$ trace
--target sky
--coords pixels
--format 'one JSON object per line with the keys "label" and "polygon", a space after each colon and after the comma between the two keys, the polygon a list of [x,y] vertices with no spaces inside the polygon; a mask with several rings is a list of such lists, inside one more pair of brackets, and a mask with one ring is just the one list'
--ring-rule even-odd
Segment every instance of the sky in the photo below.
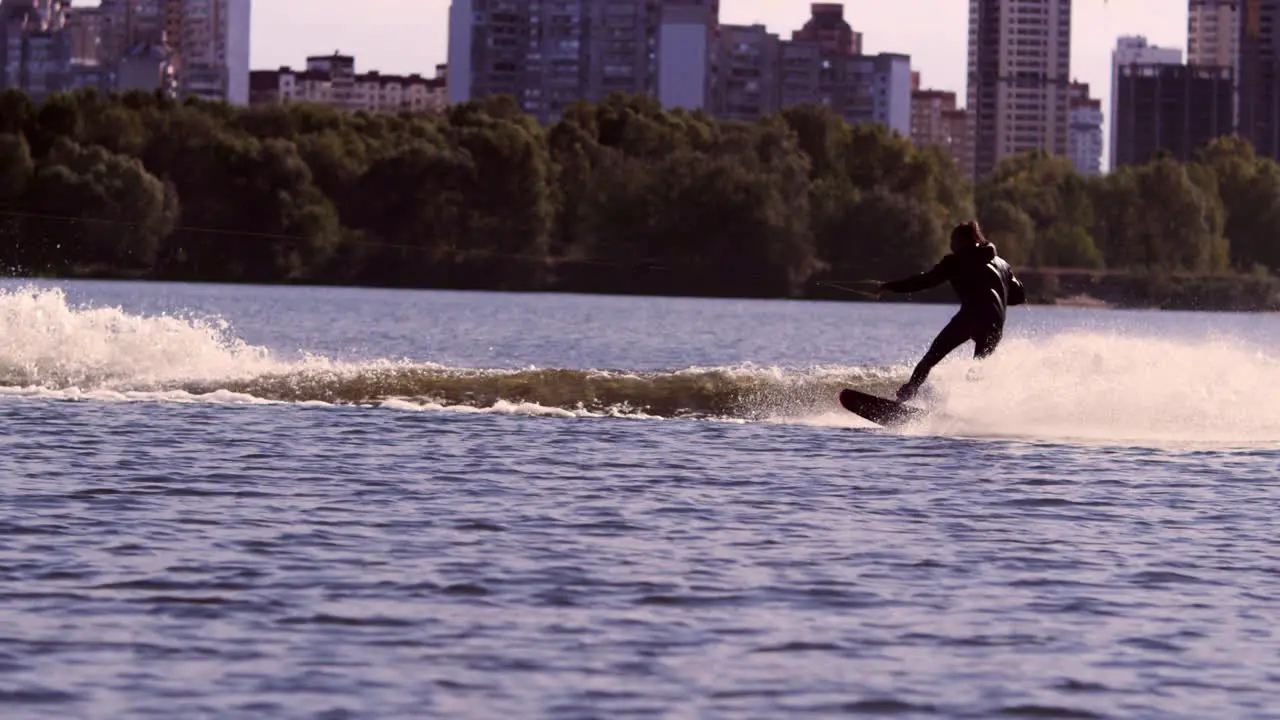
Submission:
{"label": "sky", "polygon": [[[449,0],[253,0],[251,68],[270,69],[285,65],[302,66],[307,56],[341,51],[355,56],[358,71],[433,74],[436,64],[447,61]],[[924,87],[955,91],[963,105],[966,71],[968,0],[844,0],[846,20],[863,35],[864,53],[897,52],[910,55]],[[1188,0],[1074,0],[1071,65],[1073,77],[1090,85],[1093,96],[1101,98],[1108,121],[1110,112],[1110,54],[1118,35],[1143,34],[1154,44],[1182,49],[1185,57]],[[786,38],[803,24],[809,14],[808,0],[721,0],[721,22],[732,24],[762,24]],[[76,0],[75,5],[97,4],[95,0]]]}

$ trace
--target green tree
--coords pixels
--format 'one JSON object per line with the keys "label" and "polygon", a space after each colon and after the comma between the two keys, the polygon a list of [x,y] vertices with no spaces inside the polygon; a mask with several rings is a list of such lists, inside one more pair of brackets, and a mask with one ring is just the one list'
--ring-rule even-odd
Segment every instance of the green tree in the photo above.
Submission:
{"label": "green tree", "polygon": [[0,245],[0,266],[11,273],[28,268],[31,260],[40,261],[39,255],[47,244],[42,238],[28,242],[21,231],[26,211],[25,200],[35,167],[27,141],[21,133],[0,133],[0,235],[5,239]]}
{"label": "green tree", "polygon": [[1238,137],[1216,139],[1198,154],[1197,163],[1212,172],[1225,216],[1224,233],[1230,244],[1232,264],[1241,270],[1248,271],[1257,266],[1280,270],[1280,234],[1276,229],[1280,224],[1280,167],[1272,160],[1258,157],[1249,143]]}
{"label": "green tree", "polygon": [[1103,250],[1109,267],[1207,272],[1219,270],[1218,264],[1226,258],[1223,252],[1222,214],[1217,206],[1220,201],[1192,182],[1185,166],[1169,159],[1162,159],[1136,169],[1125,167],[1112,174],[1099,185],[1097,201],[1100,208],[1100,234],[1106,238]]}
{"label": "green tree", "polygon": [[946,235],[931,209],[919,200],[877,188],[867,191],[859,190],[847,179],[828,178],[815,184],[812,201],[815,237],[820,256],[829,267],[827,275],[836,280],[887,280],[928,269],[945,251]]}
{"label": "green tree", "polygon": [[[1006,247],[1018,261],[1041,266],[1065,265],[1095,268],[1100,255],[1089,228],[1093,227],[1094,209],[1089,184],[1076,170],[1069,159],[1039,151],[1012,156],[1004,160],[979,185],[977,191],[978,217],[985,231],[1000,233]],[[1030,222],[1029,229],[1023,219]]]}
{"label": "green tree", "polygon": [[33,176],[27,194],[29,211],[40,216],[31,218],[23,233],[40,240],[54,234],[59,240],[56,244],[42,243],[42,251],[30,259],[35,263],[57,269],[100,265],[129,269],[147,269],[154,262],[161,240],[171,232],[177,212],[176,199],[159,180],[146,171],[140,162],[97,147],[85,148],[65,138],[59,138]]}
{"label": "green tree", "polygon": [[945,251],[949,227],[975,216],[1003,256],[1018,266],[1106,267],[1143,273],[1150,300],[1193,302],[1197,291],[1177,288],[1177,272],[1213,274],[1230,267],[1257,275],[1249,292],[1214,290],[1214,297],[1266,297],[1280,254],[1280,167],[1239,138],[1219,138],[1186,164],[1164,157],[1100,177],[1082,177],[1067,159],[1033,151],[1008,158],[974,184],[941,147],[922,147],[878,124],[850,125],[825,106],[792,107],[752,122],[719,122],[703,111],[669,110],[651,96],[613,95],[598,103],[577,102],[544,128],[507,95],[454,105],[442,113],[350,113],[307,103],[244,108],[201,101],[178,102],[160,93],[67,93],[37,105],[21,92],[3,91],[0,95],[0,227],[8,240],[0,261],[14,272],[98,272],[219,281],[364,283],[378,285],[783,296],[806,295],[813,279],[886,279],[926,269]]}
{"label": "green tree", "polygon": [[466,248],[466,192],[474,182],[475,168],[468,156],[456,150],[444,150],[422,144],[376,159],[361,178],[358,208],[351,218],[357,227],[370,233],[384,245],[370,251],[367,260],[369,270],[395,284],[410,285],[439,267],[450,267],[458,261],[460,252]]}

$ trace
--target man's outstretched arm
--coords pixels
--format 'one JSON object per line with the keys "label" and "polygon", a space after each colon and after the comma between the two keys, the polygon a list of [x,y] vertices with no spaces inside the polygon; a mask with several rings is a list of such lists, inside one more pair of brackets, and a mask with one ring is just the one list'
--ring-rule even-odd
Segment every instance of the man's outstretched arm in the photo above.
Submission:
{"label": "man's outstretched arm", "polygon": [[901,293],[910,293],[934,287],[946,281],[947,277],[946,261],[944,260],[928,271],[895,281],[882,283],[876,290],[880,293],[890,292]]}

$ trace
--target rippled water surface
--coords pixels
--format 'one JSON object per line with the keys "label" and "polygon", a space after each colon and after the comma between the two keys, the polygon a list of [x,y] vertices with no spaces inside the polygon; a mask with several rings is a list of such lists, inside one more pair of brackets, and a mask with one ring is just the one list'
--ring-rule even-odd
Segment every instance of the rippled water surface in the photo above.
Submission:
{"label": "rippled water surface", "polygon": [[919,426],[886,432],[840,410],[833,397],[845,385],[890,394],[952,309],[945,307],[93,283],[8,284],[0,295],[0,479],[0,713],[5,717],[794,717],[798,716],[1200,718],[1280,718],[1280,562],[1274,545],[1280,530],[1280,320],[1273,316],[1015,309],[1002,351],[979,367],[961,353],[934,372],[938,414]]}

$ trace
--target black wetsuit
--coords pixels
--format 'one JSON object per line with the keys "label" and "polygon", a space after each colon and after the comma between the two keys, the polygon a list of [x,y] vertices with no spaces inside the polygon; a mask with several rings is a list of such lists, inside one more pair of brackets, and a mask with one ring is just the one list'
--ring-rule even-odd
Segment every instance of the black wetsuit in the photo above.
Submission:
{"label": "black wetsuit", "polygon": [[916,367],[909,381],[899,393],[900,399],[909,399],[925,380],[933,367],[967,340],[975,341],[975,358],[985,358],[994,352],[1002,337],[1007,306],[1023,304],[1026,300],[1024,287],[1015,276],[1007,262],[997,256],[994,244],[984,243],[946,256],[931,270],[911,277],[886,284],[886,289],[896,292],[907,293],[927,289],[949,280],[961,303],[961,309],[940,332]]}

